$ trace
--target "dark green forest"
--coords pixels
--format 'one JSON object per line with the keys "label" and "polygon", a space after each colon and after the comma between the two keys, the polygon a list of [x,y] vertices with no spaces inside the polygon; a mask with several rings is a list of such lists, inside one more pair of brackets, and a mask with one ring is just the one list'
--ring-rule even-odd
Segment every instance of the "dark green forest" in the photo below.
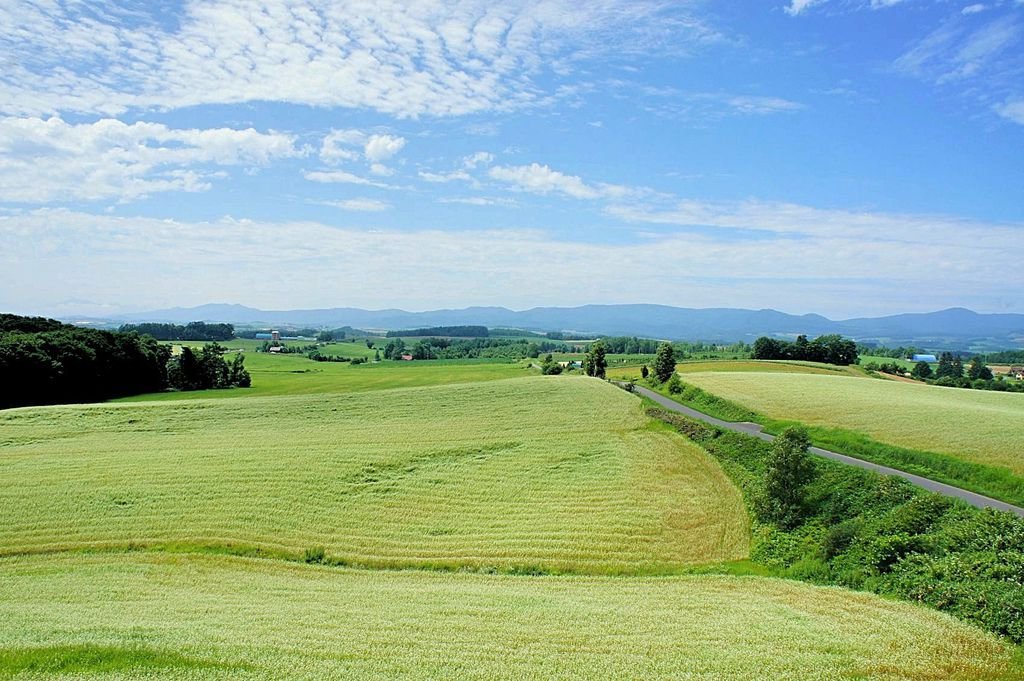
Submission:
{"label": "dark green forest", "polygon": [[0,314],[0,384],[5,388],[0,394],[0,408],[35,405],[90,402],[171,389],[185,390],[248,385],[250,381],[240,354],[230,363],[225,360],[221,346],[209,345],[197,354],[187,349],[178,357],[172,357],[171,349],[150,336],[131,332],[120,332],[81,328],[50,319]]}
{"label": "dark green forest", "polygon": [[453,337],[476,338],[486,338],[490,335],[488,328],[484,326],[472,326],[462,325],[460,326],[440,326],[403,330],[394,330],[386,332],[386,337],[390,338],[403,337],[417,337],[438,336]]}
{"label": "dark green forest", "polygon": [[143,323],[122,325],[118,330],[123,333],[129,333],[134,332],[140,335],[148,335],[158,340],[214,341],[222,341],[229,340],[234,337],[234,328],[232,324],[219,323],[215,324],[196,321],[183,325],[164,323]]}
{"label": "dark green forest", "polygon": [[766,337],[759,337],[753,345],[752,359],[767,360],[778,360],[783,359],[820,362],[843,366],[857,363],[858,352],[856,343],[836,334],[819,336],[810,342],[804,334],[799,336],[792,342]]}

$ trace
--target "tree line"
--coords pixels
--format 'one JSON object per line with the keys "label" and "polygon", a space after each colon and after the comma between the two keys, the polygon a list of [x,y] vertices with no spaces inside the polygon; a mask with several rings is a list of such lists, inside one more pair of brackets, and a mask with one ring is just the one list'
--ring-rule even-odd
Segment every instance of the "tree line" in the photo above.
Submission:
{"label": "tree line", "polygon": [[35,405],[100,401],[125,396],[173,389],[188,390],[231,385],[248,385],[250,380],[239,355],[230,364],[222,357],[223,348],[214,344],[213,349],[204,348],[199,357],[187,349],[178,357],[172,357],[170,348],[151,337],[132,332],[109,331],[75,327],[51,319],[24,317],[0,314],[0,375],[4,389],[0,394],[0,408]]}
{"label": "tree line", "polygon": [[180,354],[167,362],[167,387],[176,390],[186,391],[236,387],[248,387],[252,384],[250,375],[244,367],[244,359],[242,353],[236,353],[233,359],[229,362],[224,358],[225,348],[214,342],[206,344],[198,353],[187,346],[183,347]]}
{"label": "tree line", "polygon": [[801,335],[793,342],[767,337],[760,337],[754,342],[752,355],[753,359],[768,360],[784,359],[819,362],[843,366],[855,364],[858,358],[858,352],[856,343],[837,334],[822,335],[810,342],[806,335]]}
{"label": "tree line", "polygon": [[401,338],[391,338],[384,347],[382,354],[384,359],[401,360],[403,355],[409,355],[416,360],[490,358],[518,361],[527,358],[538,358],[542,352],[569,352],[569,347],[563,343],[522,339],[496,338],[474,338],[470,339],[429,337],[408,344]]}
{"label": "tree line", "polygon": [[168,323],[149,323],[127,324],[121,326],[118,331],[124,333],[136,332],[140,335],[148,335],[158,340],[215,341],[225,341],[234,338],[234,325],[223,323],[208,323],[196,321],[183,325]]}
{"label": "tree line", "polygon": [[409,337],[424,337],[439,336],[454,337],[477,338],[485,338],[489,337],[489,329],[485,326],[463,325],[456,326],[439,326],[405,330],[393,330],[386,333],[386,338]]}

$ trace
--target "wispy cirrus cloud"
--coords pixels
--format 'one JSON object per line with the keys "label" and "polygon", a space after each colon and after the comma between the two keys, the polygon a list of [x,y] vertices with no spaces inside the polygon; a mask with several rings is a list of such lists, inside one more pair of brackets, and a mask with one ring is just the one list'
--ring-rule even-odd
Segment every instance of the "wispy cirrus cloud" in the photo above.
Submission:
{"label": "wispy cirrus cloud", "polygon": [[896,72],[932,83],[940,88],[958,93],[991,110],[1005,119],[1017,123],[1024,123],[1015,106],[1022,96],[1021,75],[1024,71],[1024,54],[1020,51],[1024,42],[1024,22],[1017,11],[990,12],[992,7],[977,4],[965,7],[964,11],[953,17],[912,46],[893,62]]}
{"label": "wispy cirrus cloud", "polygon": [[458,204],[476,206],[502,206],[509,207],[518,205],[514,199],[503,197],[475,196],[471,197],[445,197],[438,199],[438,202],[444,204]]}
{"label": "wispy cirrus cloud", "polygon": [[1024,125],[1024,99],[1010,100],[995,106],[995,111],[1001,116],[1006,119],[1019,124]]}
{"label": "wispy cirrus cloud", "polygon": [[954,18],[928,35],[899,57],[893,64],[897,71],[941,84],[986,75],[999,76],[1006,65],[999,61],[1002,54],[1013,45],[1019,44],[1024,33],[1020,20],[1011,13],[977,25],[962,18]]}
{"label": "wispy cirrus cloud", "polygon": [[527,165],[513,166],[494,166],[489,169],[488,174],[490,178],[507,184],[518,190],[538,194],[559,194],[577,199],[590,199],[622,197],[635,191],[625,186],[603,183],[588,183],[578,176],[562,173],[538,162]]}
{"label": "wispy cirrus cloud", "polygon": [[[735,230],[760,233],[765,236],[778,239],[826,239],[834,242],[864,240],[880,245],[901,244],[905,247],[922,248],[940,248],[948,251],[944,258],[949,261],[958,245],[969,244],[974,251],[990,253],[982,259],[994,257],[995,252],[1011,248],[1014,242],[1024,237],[1024,223],[995,223],[941,216],[887,213],[817,208],[799,204],[750,200],[738,202],[712,202],[696,200],[682,200],[667,208],[636,205],[613,204],[605,209],[608,214],[629,222],[702,229]],[[735,236],[723,234],[722,238],[736,240]]]}
{"label": "wispy cirrus cloud", "polygon": [[167,108],[260,101],[288,102],[323,107],[367,108],[400,117],[461,115],[475,112],[514,109],[545,99],[534,76],[615,47],[617,53],[677,50],[716,40],[718,34],[693,15],[686,4],[639,0],[599,0],[582,4],[564,0],[512,0],[500,3],[471,0],[444,2],[381,0],[369,8],[357,0],[267,0],[258,4],[243,0],[185,0],[182,5],[145,4],[132,13],[98,3],[59,3],[46,0],[13,0],[0,7],[0,25],[11,27],[0,34],[0,111],[34,115],[64,111],[116,114],[130,108]]}
{"label": "wispy cirrus cloud", "polygon": [[230,166],[263,166],[277,159],[303,155],[305,150],[296,146],[296,138],[290,134],[226,128],[200,129],[174,129],[161,124],[140,122],[129,124],[113,119],[101,119],[92,123],[71,124],[60,118],[0,117],[0,201],[43,203],[55,201],[111,199],[128,200],[163,191],[201,191],[209,189],[213,180],[223,176],[223,168]]}
{"label": "wispy cirrus cloud", "polygon": [[336,201],[322,201],[321,204],[339,208],[346,211],[365,212],[381,212],[391,209],[391,204],[381,200],[366,198],[354,198]]}
{"label": "wispy cirrus cloud", "polygon": [[305,179],[318,183],[329,184],[349,184],[382,188],[392,188],[388,184],[369,179],[343,170],[317,170],[303,172]]}
{"label": "wispy cirrus cloud", "polygon": [[804,105],[800,102],[780,96],[719,91],[690,91],[675,87],[653,86],[629,80],[618,79],[607,82],[607,87],[623,92],[622,96],[638,99],[646,111],[660,116],[692,120],[703,123],[733,116],[757,116],[792,113],[804,109]]}
{"label": "wispy cirrus cloud", "polygon": [[[798,16],[814,6],[826,4],[830,0],[790,0],[789,4],[784,8],[786,13],[792,16]],[[861,0],[863,1],[853,3],[852,7],[856,9],[863,9],[865,8],[875,10],[891,7],[901,4],[907,0]]]}

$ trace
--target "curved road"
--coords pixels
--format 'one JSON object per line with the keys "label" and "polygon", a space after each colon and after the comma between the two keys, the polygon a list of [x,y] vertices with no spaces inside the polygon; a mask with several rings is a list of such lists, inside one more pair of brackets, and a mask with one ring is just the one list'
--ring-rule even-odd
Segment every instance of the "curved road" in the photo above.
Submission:
{"label": "curved road", "polygon": [[[809,451],[820,456],[885,475],[902,477],[913,484],[933,492],[962,500],[971,505],[980,508],[990,508],[1013,513],[1024,518],[1024,508],[1020,507],[953,486],[899,470],[812,446]],[[768,441],[774,440],[774,436],[764,432],[761,425],[747,422],[729,422],[718,419],[686,406],[648,389],[638,385],[633,387],[636,393],[648,398],[668,409],[725,430],[738,432]]]}

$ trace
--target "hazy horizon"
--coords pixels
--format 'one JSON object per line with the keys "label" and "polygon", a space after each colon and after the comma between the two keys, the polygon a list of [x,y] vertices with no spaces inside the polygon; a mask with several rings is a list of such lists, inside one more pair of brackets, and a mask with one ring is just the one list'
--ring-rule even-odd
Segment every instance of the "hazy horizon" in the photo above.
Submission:
{"label": "hazy horizon", "polygon": [[1024,136],[1024,2],[938,3],[915,0],[779,0],[754,6],[709,2],[535,0],[530,2],[377,2],[371,15],[354,2],[191,0],[170,4],[99,3],[50,5],[17,0],[0,10],[0,151],[0,263],[7,276],[0,309],[26,314],[100,316],[226,301],[263,309],[351,307],[416,311],[473,306],[531,307],[643,302],[693,308],[762,308],[841,319],[963,307],[983,313],[1024,312],[1024,215],[1021,210]]}

